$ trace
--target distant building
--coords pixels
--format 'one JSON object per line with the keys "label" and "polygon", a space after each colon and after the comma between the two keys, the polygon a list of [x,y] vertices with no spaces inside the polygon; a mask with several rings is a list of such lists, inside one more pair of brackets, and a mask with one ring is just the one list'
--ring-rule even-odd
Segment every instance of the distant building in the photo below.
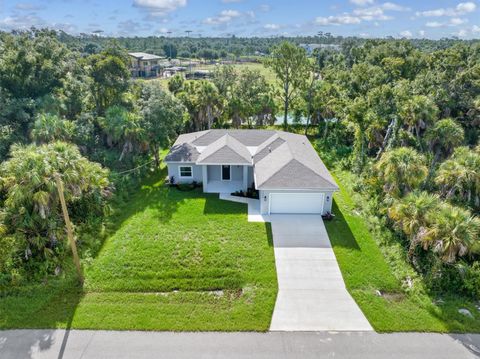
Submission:
{"label": "distant building", "polygon": [[159,56],[155,55],[141,52],[133,52],[128,54],[131,59],[131,63],[130,70],[133,77],[155,77],[159,75],[161,71],[162,65],[162,61],[166,58]]}
{"label": "distant building", "polygon": [[328,49],[336,51],[340,51],[341,47],[340,45],[334,44],[300,44],[299,46],[305,50],[309,56],[313,55],[314,51],[317,49]]}

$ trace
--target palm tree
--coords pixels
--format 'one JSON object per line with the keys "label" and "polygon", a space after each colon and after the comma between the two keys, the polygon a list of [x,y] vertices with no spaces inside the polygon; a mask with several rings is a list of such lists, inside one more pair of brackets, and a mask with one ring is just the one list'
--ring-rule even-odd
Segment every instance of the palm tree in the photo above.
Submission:
{"label": "palm tree", "polygon": [[435,123],[435,125],[427,131],[426,137],[429,143],[430,150],[433,152],[433,157],[430,165],[428,178],[426,182],[429,183],[432,176],[436,165],[439,160],[443,158],[447,158],[453,152],[454,148],[462,144],[464,140],[464,131],[461,125],[451,118],[443,119]]}
{"label": "palm tree", "polygon": [[208,81],[200,81],[198,84],[196,96],[197,96],[197,103],[199,107],[199,121],[202,125],[202,129],[211,129],[212,127],[214,118],[218,116],[222,107],[222,102],[217,89],[214,84]]}
{"label": "palm tree", "polygon": [[100,211],[105,204],[104,199],[109,193],[108,171],[96,163],[91,162],[81,155],[78,148],[74,145],[63,142],[54,142],[40,146],[32,145],[27,146],[17,145],[12,146],[10,159],[0,164],[0,178],[5,196],[4,209],[4,222],[15,235],[24,240],[26,252],[33,256],[38,256],[44,259],[60,255],[55,249],[59,240],[66,237],[59,204],[59,193],[56,178],[60,178],[63,185],[64,198],[67,206],[72,206],[80,201],[86,204],[81,207],[87,211],[80,214],[83,222],[88,215],[94,215]]}
{"label": "palm tree", "polygon": [[432,210],[435,210],[438,206],[440,202],[439,197],[425,192],[412,192],[402,199],[395,201],[393,205],[388,209],[388,215],[395,223],[396,227],[403,231],[410,241],[410,245],[408,253],[410,258],[412,258],[417,245],[421,244],[424,250],[428,249],[429,244],[428,241],[422,243],[423,235],[428,229],[429,224],[427,219]]}
{"label": "palm tree", "polygon": [[464,140],[464,131],[461,125],[451,118],[439,120],[427,133],[427,138],[429,142],[430,148],[435,154],[434,161],[435,162],[442,158],[446,158],[452,153],[454,148],[462,144]]}
{"label": "palm tree", "polygon": [[399,113],[404,122],[408,127],[408,131],[413,134],[415,132],[419,146],[421,147],[420,134],[422,129],[426,128],[428,123],[430,123],[438,116],[438,109],[434,102],[429,97],[421,95],[415,95],[406,101],[400,108]]}
{"label": "palm tree", "polygon": [[448,198],[454,198],[465,201],[471,204],[476,208],[480,208],[480,150],[471,150],[467,147],[459,147],[455,149],[451,158],[441,164],[435,179],[436,184],[440,186],[442,195]]}
{"label": "palm tree", "polygon": [[56,140],[67,140],[73,137],[75,130],[75,123],[71,121],[64,120],[60,118],[56,115],[48,113],[42,113],[37,115],[31,133],[31,137],[37,144],[46,143]]}
{"label": "palm tree", "polygon": [[134,143],[141,138],[142,130],[139,125],[140,116],[133,112],[129,112],[121,106],[112,106],[107,109],[105,118],[101,119],[101,124],[107,135],[107,141],[110,147],[114,144],[121,144],[122,151],[118,161],[122,161],[127,152],[132,152],[134,147]]}
{"label": "palm tree", "polygon": [[394,197],[402,197],[409,192],[419,186],[426,178],[428,170],[425,164],[425,160],[424,156],[420,154],[412,148],[400,147],[383,153],[380,159],[375,166],[379,177],[384,185],[384,191]]}
{"label": "palm tree", "polygon": [[425,233],[423,240],[431,242],[433,250],[440,254],[442,261],[449,263],[455,262],[457,258],[468,254],[473,244],[478,241],[478,237],[480,233],[480,220],[476,217],[472,216],[468,210],[451,205],[447,203],[443,203],[437,210],[429,213],[428,219],[431,223],[431,229]]}
{"label": "palm tree", "polygon": [[367,128],[371,118],[369,111],[368,104],[366,100],[362,97],[358,97],[354,99],[346,109],[347,117],[348,121],[354,125],[355,129],[355,135],[354,148],[356,164],[358,170],[362,170],[365,163],[366,139],[366,134]]}

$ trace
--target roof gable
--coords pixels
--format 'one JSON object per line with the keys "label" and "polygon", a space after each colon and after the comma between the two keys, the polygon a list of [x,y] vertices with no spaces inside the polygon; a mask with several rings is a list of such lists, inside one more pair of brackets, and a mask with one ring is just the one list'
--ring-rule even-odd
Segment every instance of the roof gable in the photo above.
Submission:
{"label": "roof gable", "polygon": [[207,146],[206,148],[197,159],[198,164],[206,163],[207,164],[252,164],[251,156],[246,146],[241,143],[227,133],[212,144]]}
{"label": "roof gable", "polygon": [[257,184],[258,189],[300,189],[305,188],[305,189],[328,188],[337,188],[314,171],[295,159],[292,159],[269,178],[261,184]]}

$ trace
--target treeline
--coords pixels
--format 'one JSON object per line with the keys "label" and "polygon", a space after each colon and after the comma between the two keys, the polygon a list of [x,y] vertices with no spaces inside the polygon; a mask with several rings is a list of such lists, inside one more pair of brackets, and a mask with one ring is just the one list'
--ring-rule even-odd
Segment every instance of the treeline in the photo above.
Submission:
{"label": "treeline", "polygon": [[480,294],[480,219],[480,148],[478,144],[480,124],[480,44],[456,43],[448,48],[432,51],[421,51],[408,41],[367,41],[363,46],[351,48],[348,54],[330,54],[317,65],[318,76],[313,86],[303,91],[303,99],[315,99],[310,106],[303,106],[303,112],[319,129],[318,145],[326,153],[337,152],[340,165],[357,173],[356,190],[368,199],[361,207],[379,223],[393,231],[404,246],[407,257],[418,272],[423,275],[429,288],[435,291],[466,294],[478,298]]}
{"label": "treeline", "polygon": [[[125,37],[119,37],[115,38],[83,34],[79,36],[74,36],[58,31],[58,39],[72,50],[87,54],[91,54],[99,52],[113,40],[130,51],[146,52],[168,57],[195,58],[211,60],[244,56],[249,57],[265,54],[270,54],[272,48],[286,41],[295,44],[331,44],[340,45],[345,52],[350,48],[360,46],[369,40],[356,37],[335,36],[330,33],[321,32],[316,36],[309,36],[287,37],[282,36],[272,37],[258,37],[246,38],[233,36],[224,38],[208,37],[199,37],[194,33],[189,37],[183,36],[186,34],[175,34],[171,36]],[[445,38],[440,40],[418,39],[406,40],[416,48],[429,52],[448,48],[458,43],[472,44],[480,40],[461,40],[457,38]],[[396,41],[392,37],[386,41]]]}
{"label": "treeline", "polygon": [[61,275],[71,263],[65,260],[69,255],[56,180],[58,175],[63,183],[66,201],[84,259],[93,256],[102,241],[102,229],[112,196],[119,201],[127,195],[132,183],[149,170],[159,166],[159,149],[167,147],[183,129],[187,114],[184,105],[156,82],[132,82],[128,68],[129,59],[125,49],[113,41],[101,51],[88,56],[70,49],[59,41],[56,33],[46,30],[36,30],[31,32],[0,35],[0,156],[0,288],[8,288],[32,279],[43,279],[53,274]]}

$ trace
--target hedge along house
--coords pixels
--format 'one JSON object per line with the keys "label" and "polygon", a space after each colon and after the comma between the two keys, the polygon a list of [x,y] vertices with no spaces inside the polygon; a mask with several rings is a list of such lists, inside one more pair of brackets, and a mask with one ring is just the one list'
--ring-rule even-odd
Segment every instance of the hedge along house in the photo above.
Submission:
{"label": "hedge along house", "polygon": [[209,130],[180,135],[165,158],[168,168],[168,177],[177,183],[189,183],[195,181],[203,184],[203,191],[207,193],[232,193],[240,190],[246,192],[249,187],[259,191],[260,210],[262,214],[288,214],[299,213],[324,214],[331,211],[333,193],[339,189],[337,185],[306,136],[279,131],[267,130]]}

